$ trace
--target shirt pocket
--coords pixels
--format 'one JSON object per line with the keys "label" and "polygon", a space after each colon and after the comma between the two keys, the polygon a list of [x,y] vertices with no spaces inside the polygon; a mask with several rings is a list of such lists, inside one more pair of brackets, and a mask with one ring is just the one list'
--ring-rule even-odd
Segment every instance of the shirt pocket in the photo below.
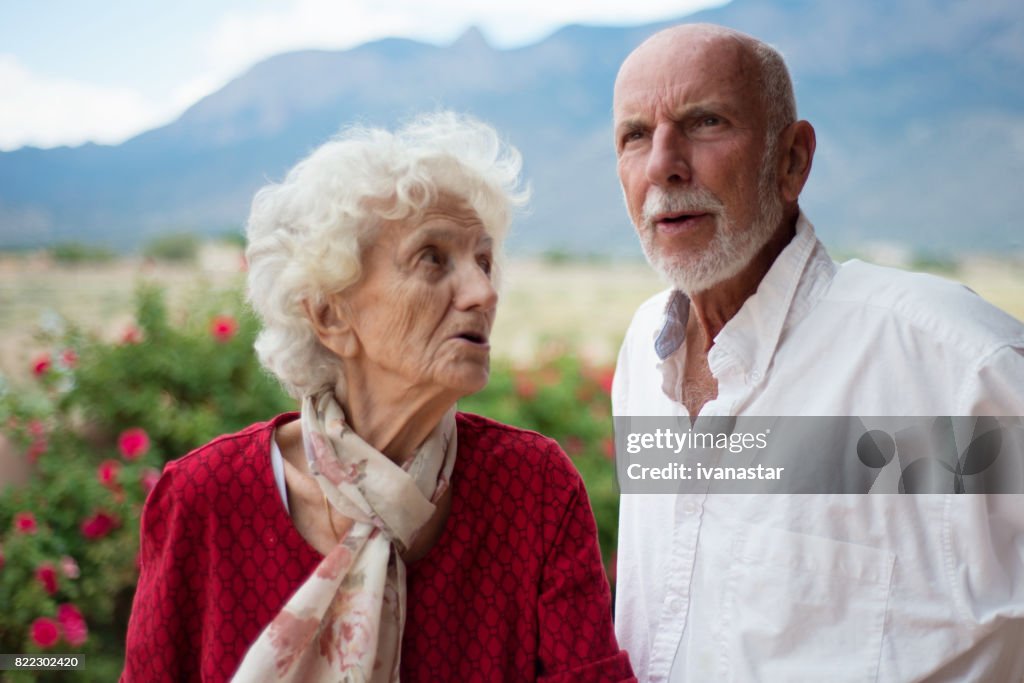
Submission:
{"label": "shirt pocket", "polygon": [[744,681],[829,681],[833,683],[876,681],[895,555],[885,550],[787,531],[746,525],[732,547],[733,561],[729,569],[716,638],[723,666],[722,679]]}

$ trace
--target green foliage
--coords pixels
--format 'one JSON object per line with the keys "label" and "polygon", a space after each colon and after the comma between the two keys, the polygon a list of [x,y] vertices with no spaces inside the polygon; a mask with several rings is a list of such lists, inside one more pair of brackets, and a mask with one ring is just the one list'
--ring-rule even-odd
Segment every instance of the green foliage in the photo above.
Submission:
{"label": "green foliage", "polygon": [[[81,653],[88,665],[81,671],[6,675],[9,681],[50,680],[115,681],[123,661],[123,643],[137,575],[139,520],[144,499],[166,461],[178,457],[217,436],[295,408],[293,401],[259,368],[251,348],[258,324],[242,306],[239,292],[203,292],[181,316],[171,316],[161,289],[142,285],[136,295],[135,325],[113,343],[83,334],[72,326],[57,326],[44,341],[51,351],[34,361],[34,385],[5,390],[0,380],[0,430],[36,464],[33,477],[26,486],[0,492],[0,652]],[[584,476],[598,525],[603,556],[610,564],[616,543],[617,507],[609,399],[611,369],[591,367],[563,349],[550,353],[528,369],[496,361],[488,388],[460,403],[460,408],[556,438]],[[39,619],[54,619],[71,604],[82,613],[89,632],[86,642],[73,644],[73,628],[62,626],[63,638],[49,647],[34,642],[31,625]],[[53,567],[52,593],[38,575]],[[28,514],[35,521],[30,532],[18,526]]]}
{"label": "green foliage", "polygon": [[[0,652],[75,652],[86,655],[87,667],[81,671],[54,673],[52,680],[115,681],[122,665],[124,636],[137,574],[139,519],[143,501],[164,463],[221,434],[231,432],[294,407],[292,400],[259,368],[251,349],[257,322],[243,309],[237,292],[207,294],[180,319],[170,318],[161,289],[143,286],[137,292],[136,325],[116,343],[107,343],[66,327],[47,340],[52,351],[35,361],[36,385],[0,394],[0,425],[8,439],[35,461],[35,472],[27,486],[5,490],[0,499]],[[34,642],[30,626],[39,618],[56,619],[60,605],[74,605],[84,617],[89,639],[78,645],[67,636],[48,648]],[[51,594],[37,574],[48,566],[54,568],[55,591]],[[7,674],[10,681],[51,680],[37,674]],[[32,531],[18,530],[28,514],[34,522]],[[111,522],[106,530],[101,515]]]}
{"label": "green foliage", "polygon": [[459,409],[484,415],[501,422],[536,431],[557,441],[571,458],[584,479],[597,522],[602,554],[611,579],[613,576],[613,559],[617,541],[618,491],[614,468],[614,448],[610,400],[612,369],[592,367],[563,350],[557,350],[528,368],[518,368],[506,362],[494,362],[489,385],[481,392],[459,402]]}
{"label": "green foliage", "polygon": [[97,263],[104,263],[112,261],[118,255],[112,250],[103,246],[91,245],[75,242],[67,242],[54,245],[50,250],[53,257],[56,261],[66,264]]}
{"label": "green foliage", "polygon": [[229,245],[238,247],[244,249],[247,245],[247,241],[243,229],[230,229],[219,233],[217,237],[220,242]]}
{"label": "green foliage", "polygon": [[948,253],[928,250],[920,250],[914,252],[911,259],[910,268],[915,271],[921,271],[944,275],[952,275],[957,272],[959,265],[956,257]]}
{"label": "green foliage", "polygon": [[148,258],[165,261],[178,262],[190,262],[195,260],[199,251],[200,241],[195,235],[187,233],[179,233],[159,236],[147,243],[143,249],[143,255]]}

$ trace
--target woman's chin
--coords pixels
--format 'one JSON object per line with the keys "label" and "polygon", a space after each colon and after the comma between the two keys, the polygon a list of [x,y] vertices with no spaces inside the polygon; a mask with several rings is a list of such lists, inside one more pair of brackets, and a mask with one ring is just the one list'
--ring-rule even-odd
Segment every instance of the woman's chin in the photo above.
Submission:
{"label": "woman's chin", "polygon": [[446,383],[453,393],[456,393],[459,399],[476,393],[482,390],[486,387],[489,380],[489,368],[478,368],[471,371],[470,370],[454,373],[446,379]]}

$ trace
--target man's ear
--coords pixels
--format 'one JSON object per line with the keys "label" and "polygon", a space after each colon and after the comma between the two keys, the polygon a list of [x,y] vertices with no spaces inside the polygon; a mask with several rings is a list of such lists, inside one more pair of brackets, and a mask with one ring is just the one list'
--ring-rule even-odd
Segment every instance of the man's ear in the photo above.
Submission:
{"label": "man's ear", "polygon": [[358,336],[353,325],[352,312],[339,295],[330,297],[326,302],[318,305],[307,299],[302,302],[303,306],[314,332],[323,346],[331,351],[340,358],[347,358],[356,355],[360,349]]}
{"label": "man's ear", "polygon": [[785,203],[796,203],[810,173],[816,145],[815,131],[809,122],[801,120],[791,124],[782,132],[780,142],[780,154],[779,185],[782,198]]}

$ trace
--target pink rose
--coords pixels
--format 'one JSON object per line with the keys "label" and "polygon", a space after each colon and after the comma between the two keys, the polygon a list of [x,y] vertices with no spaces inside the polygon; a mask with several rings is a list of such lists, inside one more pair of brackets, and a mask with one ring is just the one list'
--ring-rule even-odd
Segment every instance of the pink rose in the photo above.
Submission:
{"label": "pink rose", "polygon": [[161,473],[157,470],[153,468],[147,468],[140,474],[140,483],[147,494],[153,490],[159,480]]}
{"label": "pink rose", "polygon": [[66,555],[61,557],[60,562],[61,571],[64,575],[66,577],[70,579],[77,579],[80,575],[80,569],[73,557]]}
{"label": "pink rose", "polygon": [[88,628],[83,616],[78,608],[74,604],[67,603],[59,606],[57,612],[57,619],[63,631],[65,639],[71,646],[78,646],[84,644],[88,638]]}
{"label": "pink rose", "polygon": [[125,459],[130,461],[135,460],[142,456],[148,451],[150,444],[150,440],[147,433],[142,428],[130,428],[121,433],[118,440],[118,447],[121,454]]}
{"label": "pink rose", "polygon": [[109,459],[102,462],[97,469],[97,480],[104,486],[110,488],[116,488],[118,483],[117,479],[121,469],[121,462],[111,459]]}
{"label": "pink rose", "polygon": [[132,324],[126,328],[122,334],[121,339],[121,344],[139,344],[142,340],[142,334],[140,330]]}

